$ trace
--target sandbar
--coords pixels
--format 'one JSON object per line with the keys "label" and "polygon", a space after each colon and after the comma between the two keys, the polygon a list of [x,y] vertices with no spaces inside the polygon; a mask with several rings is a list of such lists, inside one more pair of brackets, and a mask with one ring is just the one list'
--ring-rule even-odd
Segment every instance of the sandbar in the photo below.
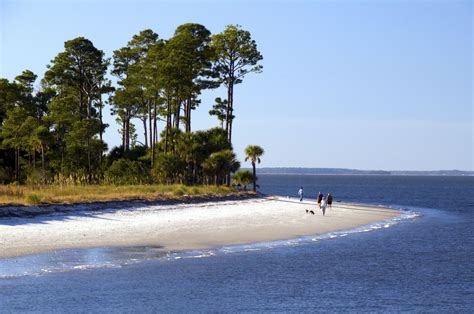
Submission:
{"label": "sandbar", "polygon": [[[334,203],[332,209],[328,208],[324,217],[314,201],[302,201],[277,197],[266,197],[251,199],[187,204],[130,206],[130,208],[108,208],[104,210],[45,215],[32,218],[12,218],[0,219],[0,258],[13,257],[63,249],[100,247],[109,246],[154,246],[168,251],[196,249],[297,238],[301,236],[322,234],[330,232],[349,229],[379,221],[387,220],[400,215],[400,211],[381,207],[338,203]],[[315,210],[315,215],[306,213],[306,209]]]}

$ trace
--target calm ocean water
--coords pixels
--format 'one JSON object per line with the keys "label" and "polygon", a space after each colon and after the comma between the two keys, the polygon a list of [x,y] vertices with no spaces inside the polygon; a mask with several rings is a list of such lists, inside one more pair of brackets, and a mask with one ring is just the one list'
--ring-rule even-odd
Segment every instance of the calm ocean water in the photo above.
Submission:
{"label": "calm ocean water", "polygon": [[204,251],[164,253],[148,247],[121,249],[102,248],[89,250],[69,250],[13,259],[0,259],[0,312],[23,311],[50,312],[191,312],[213,311],[356,312],[472,312],[474,308],[474,177],[340,176],[315,176],[261,175],[259,183],[263,193],[296,197],[297,189],[303,185],[306,197],[315,197],[318,192],[331,192],[336,200],[383,205],[406,209],[404,219],[376,224],[348,232],[244,246],[220,248]]}

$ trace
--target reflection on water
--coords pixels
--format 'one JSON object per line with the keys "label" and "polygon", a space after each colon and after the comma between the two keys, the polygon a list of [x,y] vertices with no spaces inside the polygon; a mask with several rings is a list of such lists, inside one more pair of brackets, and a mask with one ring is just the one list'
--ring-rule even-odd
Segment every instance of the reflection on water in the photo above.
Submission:
{"label": "reflection on water", "polygon": [[54,272],[61,272],[80,269],[103,268],[117,268],[143,260],[161,258],[167,254],[163,252],[160,247],[123,247],[119,248],[109,247],[98,247],[100,248],[57,250],[51,252],[12,258],[0,259],[0,278],[15,277],[29,275],[39,275]]}

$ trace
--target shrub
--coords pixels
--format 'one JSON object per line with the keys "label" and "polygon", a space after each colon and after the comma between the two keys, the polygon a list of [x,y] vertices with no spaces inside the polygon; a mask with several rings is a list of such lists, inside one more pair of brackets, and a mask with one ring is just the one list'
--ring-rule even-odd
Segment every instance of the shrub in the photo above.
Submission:
{"label": "shrub", "polygon": [[46,184],[50,179],[50,173],[41,169],[29,169],[27,176],[26,183],[29,185],[37,185]]}
{"label": "shrub", "polygon": [[148,166],[144,163],[140,161],[132,161],[125,159],[119,159],[114,161],[107,171],[105,173],[105,182],[118,185],[133,184],[141,184],[150,182],[149,170]]}
{"label": "shrub", "polygon": [[238,172],[233,176],[232,180],[233,179],[235,185],[239,185],[239,184],[244,188],[242,189],[246,190],[247,186],[252,183],[253,179],[253,174],[248,170],[243,170]]}
{"label": "shrub", "polygon": [[212,154],[206,159],[202,165],[205,174],[208,178],[212,178],[213,183],[217,185],[225,182],[227,173],[236,172],[240,167],[240,162],[236,158],[235,153],[230,150],[223,150]]}
{"label": "shrub", "polygon": [[41,202],[41,197],[39,195],[32,193],[33,194],[28,194],[27,199],[26,198],[27,203],[32,204],[40,204]]}
{"label": "shrub", "polygon": [[175,189],[174,190],[175,195],[179,196],[183,196],[183,195],[187,194],[187,190],[185,186],[180,185]]}
{"label": "shrub", "polygon": [[10,176],[7,170],[4,168],[0,166],[0,184],[4,184],[8,182],[9,182]]}
{"label": "shrub", "polygon": [[161,183],[167,184],[176,183],[182,183],[186,167],[186,162],[179,157],[174,155],[160,153],[156,158],[154,167],[152,171],[152,175],[156,182]]}

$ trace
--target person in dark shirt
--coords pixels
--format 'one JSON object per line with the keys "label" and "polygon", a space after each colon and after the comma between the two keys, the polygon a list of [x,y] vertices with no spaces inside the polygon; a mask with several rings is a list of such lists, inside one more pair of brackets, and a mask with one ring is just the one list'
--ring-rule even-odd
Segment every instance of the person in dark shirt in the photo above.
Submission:
{"label": "person in dark shirt", "polygon": [[321,210],[321,202],[323,198],[323,194],[320,192],[319,192],[317,200],[317,202]]}
{"label": "person in dark shirt", "polygon": [[332,209],[332,203],[333,199],[331,194],[329,192],[328,195],[327,194],[326,200],[328,207]]}

